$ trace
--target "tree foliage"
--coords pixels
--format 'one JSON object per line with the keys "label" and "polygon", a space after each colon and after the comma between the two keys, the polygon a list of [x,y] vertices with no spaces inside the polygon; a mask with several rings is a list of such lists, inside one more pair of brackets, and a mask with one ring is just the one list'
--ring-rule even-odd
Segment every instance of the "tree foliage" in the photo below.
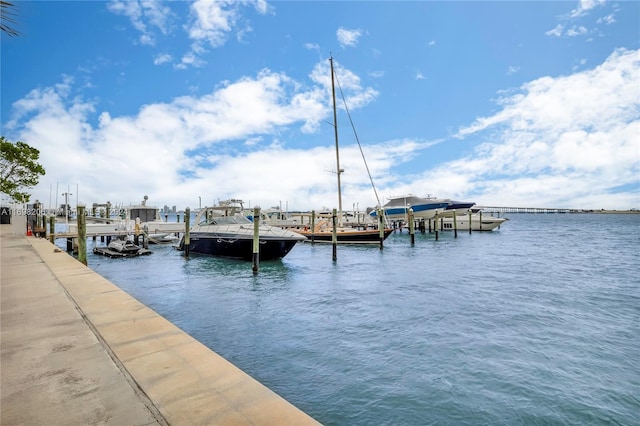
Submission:
{"label": "tree foliage", "polygon": [[0,30],[6,34],[10,36],[15,36],[19,35],[18,31],[13,28],[12,24],[16,23],[14,18],[16,5],[13,3],[8,1],[0,0]]}
{"label": "tree foliage", "polygon": [[39,150],[28,145],[27,143],[20,141],[13,143],[2,136],[0,140],[0,192],[8,195],[14,200],[18,202],[25,203],[29,201],[30,194],[23,190],[37,185],[40,176],[46,173],[44,167],[37,162],[40,154]]}

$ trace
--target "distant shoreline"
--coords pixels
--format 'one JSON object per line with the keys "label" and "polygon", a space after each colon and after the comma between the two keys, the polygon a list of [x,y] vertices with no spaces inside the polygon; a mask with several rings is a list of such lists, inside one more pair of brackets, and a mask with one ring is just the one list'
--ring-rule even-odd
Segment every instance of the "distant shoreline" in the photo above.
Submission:
{"label": "distant shoreline", "polygon": [[601,210],[597,211],[595,210],[593,211],[584,211],[584,213],[609,214],[640,214],[640,210]]}
{"label": "distant shoreline", "polygon": [[[549,212],[541,211],[512,211],[506,212],[502,211],[499,213],[508,214],[640,214],[640,210],[576,210],[572,211],[564,211],[560,212],[556,211],[547,211]],[[491,213],[491,210],[487,210],[487,213]]]}

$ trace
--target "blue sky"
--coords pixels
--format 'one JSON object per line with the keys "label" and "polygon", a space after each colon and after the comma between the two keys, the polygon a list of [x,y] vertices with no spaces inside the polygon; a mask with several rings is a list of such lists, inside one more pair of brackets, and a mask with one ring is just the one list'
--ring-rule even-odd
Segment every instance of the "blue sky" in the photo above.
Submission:
{"label": "blue sky", "polygon": [[193,2],[79,1],[18,1],[16,29],[19,37],[1,37],[1,135],[38,147],[47,173],[33,191],[33,199],[61,204],[61,193],[71,189],[73,203],[131,203],[148,194],[150,204],[193,208],[227,198],[240,198],[250,205],[305,210],[337,207],[336,163],[330,92],[329,56],[334,56],[337,77],[354,124],[353,129],[338,95],[338,121],[344,209],[372,207],[378,203],[354,134],[355,129],[381,203],[389,196],[409,193],[475,201],[477,205],[622,209],[640,208],[640,2],[620,1],[456,2],[322,1],[239,2],[210,0]]}

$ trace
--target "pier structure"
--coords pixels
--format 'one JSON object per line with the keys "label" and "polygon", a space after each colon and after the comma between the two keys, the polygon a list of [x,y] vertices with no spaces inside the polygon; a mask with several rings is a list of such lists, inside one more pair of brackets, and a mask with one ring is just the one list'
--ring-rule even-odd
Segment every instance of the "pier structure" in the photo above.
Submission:
{"label": "pier structure", "polygon": [[1,302],[0,323],[2,373],[1,377],[0,424],[110,424],[165,425],[195,424],[310,425],[318,422],[95,272],[45,239],[11,233],[9,225],[0,225]]}
{"label": "pier structure", "polygon": [[521,207],[493,206],[474,206],[474,209],[479,209],[485,212],[492,213],[490,212],[503,213],[583,213],[587,211],[577,209],[559,208]]}

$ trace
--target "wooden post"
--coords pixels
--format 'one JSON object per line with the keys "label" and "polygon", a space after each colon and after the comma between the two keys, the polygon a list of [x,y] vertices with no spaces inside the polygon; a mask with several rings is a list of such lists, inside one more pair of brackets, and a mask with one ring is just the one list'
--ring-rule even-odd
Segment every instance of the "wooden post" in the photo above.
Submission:
{"label": "wooden post", "polygon": [[384,234],[385,230],[384,221],[384,210],[379,208],[378,213],[378,217],[379,237],[379,247],[381,251],[383,248]]}
{"label": "wooden post", "polygon": [[143,248],[148,249],[148,245],[149,241],[148,242],[149,236],[148,229],[148,225],[144,225],[143,230]]}
{"label": "wooden post", "polygon": [[480,231],[484,230],[482,228],[482,212],[480,209],[479,214],[479,227]]}
{"label": "wooden post", "polygon": [[332,211],[332,260],[335,261],[337,260],[337,210],[334,208]]}
{"label": "wooden post", "polygon": [[185,224],[184,245],[185,257],[189,258],[190,246],[190,209],[188,206],[185,210]]}
{"label": "wooden post", "polygon": [[140,219],[138,218],[135,219],[134,232],[134,244],[139,245],[140,227]]}
{"label": "wooden post", "polygon": [[453,218],[454,234],[454,238],[457,238],[457,223],[456,212],[454,208],[453,213]]}
{"label": "wooden post", "polygon": [[438,241],[439,237],[438,229],[437,227],[438,221],[437,212],[436,210],[436,214],[434,217],[434,226],[435,236],[435,240]]}
{"label": "wooden post", "polygon": [[468,214],[469,224],[469,234],[473,233],[472,232],[472,212],[469,208]]}
{"label": "wooden post", "polygon": [[85,265],[87,265],[86,242],[86,226],[85,207],[82,203],[77,206],[77,217],[78,239],[78,260]]}
{"label": "wooden post", "polygon": [[257,274],[259,269],[259,233],[260,211],[260,207],[254,207],[253,219],[254,223],[253,242],[252,265],[253,274]]}
{"label": "wooden post", "polygon": [[409,231],[411,239],[411,246],[415,246],[415,230],[414,213],[412,208],[411,207],[408,211],[409,229]]}
{"label": "wooden post", "polygon": [[49,217],[49,231],[50,241],[53,245],[55,242],[55,215],[53,215]]}
{"label": "wooden post", "polygon": [[37,199],[35,203],[34,202],[35,217],[35,221],[33,227],[34,229],[32,230],[35,237],[39,237],[40,232],[39,234],[38,228],[39,228],[41,223],[40,212],[40,207],[41,205]]}
{"label": "wooden post", "polygon": [[311,213],[311,221],[310,225],[311,233],[311,239],[312,245],[315,241],[314,237],[315,235],[315,211],[314,209]]}

